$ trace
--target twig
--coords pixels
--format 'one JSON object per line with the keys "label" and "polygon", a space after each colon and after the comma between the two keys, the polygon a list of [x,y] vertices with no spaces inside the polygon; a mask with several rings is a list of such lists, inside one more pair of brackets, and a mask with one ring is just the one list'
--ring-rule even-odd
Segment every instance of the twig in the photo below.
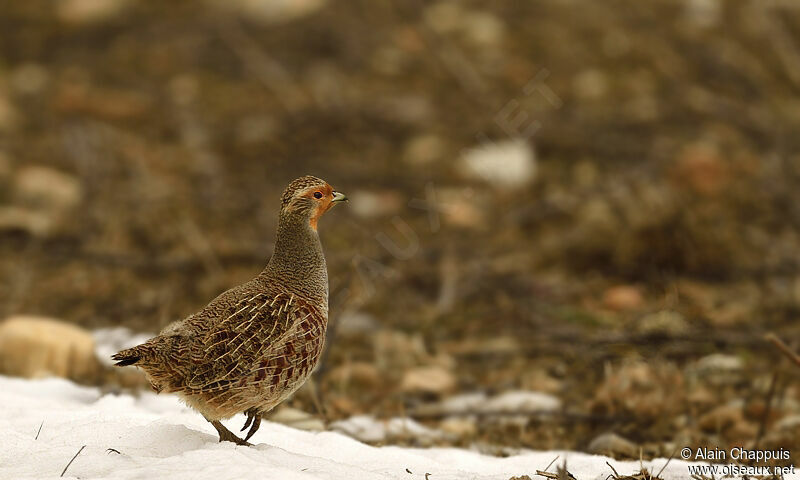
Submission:
{"label": "twig", "polygon": [[81,453],[86,446],[87,445],[83,445],[73,457],[65,467],[61,473],[60,477],[63,477],[67,470],[80,453]]}
{"label": "twig", "polygon": [[754,450],[758,448],[766,429],[766,424],[771,411],[772,402],[775,394],[779,376],[779,372],[776,370],[772,376],[766,398],[766,403],[759,427],[758,433],[755,442]]}
{"label": "twig", "polygon": [[44,421],[41,422],[36,435],[35,438],[35,440],[38,440],[38,438],[42,429]]}
{"label": "twig", "polygon": [[677,447],[671,455],[667,461],[662,467],[656,475],[656,478],[661,478],[661,475],[666,468],[674,457],[678,451]]}
{"label": "twig", "polygon": [[800,366],[800,355],[799,355],[791,349],[780,339],[773,333],[769,333],[764,338],[774,345],[785,355],[792,361],[797,365]]}
{"label": "twig", "polygon": [[606,463],[611,469],[614,474],[614,478],[619,478],[620,476],[614,467],[613,467],[607,460]]}

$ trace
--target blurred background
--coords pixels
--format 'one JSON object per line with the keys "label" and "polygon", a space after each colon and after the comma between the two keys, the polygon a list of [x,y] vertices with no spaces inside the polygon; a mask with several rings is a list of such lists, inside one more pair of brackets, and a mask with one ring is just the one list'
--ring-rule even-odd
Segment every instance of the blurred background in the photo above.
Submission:
{"label": "blurred background", "polygon": [[129,0],[2,1],[0,15],[0,319],[0,371],[15,376],[59,375],[114,391],[148,389],[139,372],[109,368],[105,356],[201,308],[217,294],[258,274],[272,253],[280,192],[295,177],[313,173],[349,195],[352,202],[327,214],[320,226],[331,278],[331,322],[326,355],[312,382],[275,413],[278,421],[338,429],[372,443],[467,446],[500,455],[524,448],[594,451],[624,457],[670,456],[680,446],[785,448],[800,453],[800,369],[763,336],[772,331],[796,352],[800,345],[800,6],[792,0],[517,1],[263,0],[140,2]]}

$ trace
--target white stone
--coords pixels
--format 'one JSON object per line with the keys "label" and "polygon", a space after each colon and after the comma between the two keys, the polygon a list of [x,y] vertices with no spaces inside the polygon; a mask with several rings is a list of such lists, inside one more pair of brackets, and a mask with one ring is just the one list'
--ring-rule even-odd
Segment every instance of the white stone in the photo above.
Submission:
{"label": "white stone", "polygon": [[487,142],[465,152],[460,160],[465,171],[470,177],[483,180],[500,189],[516,189],[527,185],[534,180],[537,172],[536,158],[533,150],[527,141],[518,139],[495,142]]}

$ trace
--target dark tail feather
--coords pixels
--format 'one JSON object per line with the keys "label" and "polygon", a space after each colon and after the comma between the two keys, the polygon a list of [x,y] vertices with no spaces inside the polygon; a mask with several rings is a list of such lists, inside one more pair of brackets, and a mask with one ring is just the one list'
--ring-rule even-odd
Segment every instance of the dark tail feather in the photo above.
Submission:
{"label": "dark tail feather", "polygon": [[110,357],[117,362],[114,366],[121,366],[119,367],[127,366],[135,364],[142,359],[141,353],[137,352],[135,348],[124,350]]}

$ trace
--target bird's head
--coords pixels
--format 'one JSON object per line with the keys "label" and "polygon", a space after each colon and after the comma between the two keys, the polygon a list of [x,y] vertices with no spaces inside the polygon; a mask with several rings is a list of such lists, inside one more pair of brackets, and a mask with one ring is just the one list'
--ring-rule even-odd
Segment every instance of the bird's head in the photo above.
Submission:
{"label": "bird's head", "polygon": [[316,231],[318,219],[336,203],[348,200],[345,195],[334,190],[332,186],[323,180],[313,176],[305,176],[292,181],[282,194],[281,216],[297,218],[307,222]]}

